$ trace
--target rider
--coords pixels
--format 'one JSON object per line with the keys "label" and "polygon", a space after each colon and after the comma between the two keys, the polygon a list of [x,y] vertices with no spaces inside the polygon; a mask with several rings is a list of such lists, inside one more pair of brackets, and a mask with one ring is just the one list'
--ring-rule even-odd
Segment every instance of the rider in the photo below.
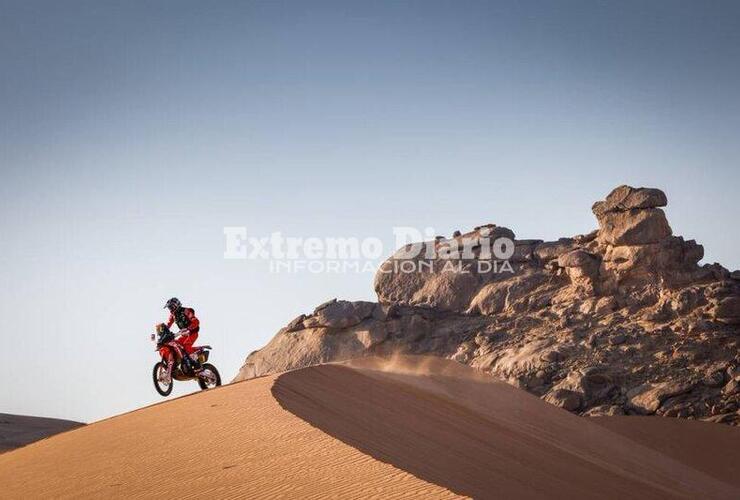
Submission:
{"label": "rider", "polygon": [[174,322],[180,330],[176,342],[181,345],[188,355],[184,357],[185,362],[196,372],[200,371],[202,368],[197,360],[193,360],[189,355],[193,352],[193,344],[198,337],[199,329],[199,321],[192,308],[183,307],[179,299],[174,297],[166,301],[165,308],[169,310],[170,314],[169,318],[166,324],[169,329]]}

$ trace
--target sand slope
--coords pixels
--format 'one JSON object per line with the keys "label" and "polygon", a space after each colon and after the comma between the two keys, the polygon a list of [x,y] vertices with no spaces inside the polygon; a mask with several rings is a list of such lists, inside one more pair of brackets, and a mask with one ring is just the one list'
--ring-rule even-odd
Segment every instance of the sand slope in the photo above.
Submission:
{"label": "sand slope", "polygon": [[269,391],[277,377],[268,377],[184,397],[90,425],[0,456],[0,496],[4,498],[118,498],[143,497],[216,499],[265,497],[318,498],[327,495],[372,498],[453,497],[444,488],[424,482],[403,471],[378,461],[331,437],[281,408]]}
{"label": "sand slope", "polygon": [[[390,364],[373,360],[344,365],[325,365],[245,382],[160,404],[71,431],[0,456],[0,479],[4,497],[146,497],[179,495],[188,498],[320,497],[363,498],[445,498],[459,495],[480,498],[571,498],[577,496],[664,498],[739,498],[740,482],[721,465],[740,448],[739,430],[725,426],[683,421],[664,433],[643,425],[644,419],[614,419],[608,426],[567,413],[507,385],[492,381],[452,362],[400,358]],[[698,439],[716,454],[705,454],[698,465],[690,452]]]}
{"label": "sand slope", "polygon": [[84,425],[79,422],[59,419],[8,414],[0,413],[0,453],[11,450],[53,435]]}

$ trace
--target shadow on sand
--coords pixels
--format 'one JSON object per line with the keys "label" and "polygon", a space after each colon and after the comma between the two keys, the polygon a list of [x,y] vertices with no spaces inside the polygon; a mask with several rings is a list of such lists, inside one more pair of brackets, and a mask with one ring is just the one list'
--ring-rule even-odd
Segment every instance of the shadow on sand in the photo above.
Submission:
{"label": "shadow on sand", "polygon": [[[442,393],[423,389],[403,382],[403,377],[377,376],[340,365],[325,365],[282,374],[275,382],[271,392],[283,408],[326,433],[376,459],[461,495],[477,498],[562,498],[585,497],[616,498],[666,498],[691,496],[701,493],[703,497],[731,498],[739,493],[739,489],[651,449],[645,448],[588,421],[552,407],[541,401],[507,386],[488,384],[473,380],[464,380],[465,391],[491,400],[487,404],[499,405],[505,418],[488,418],[487,414]],[[523,421],[532,411],[537,427],[547,427],[543,422],[553,421],[553,427],[540,433],[530,423]],[[428,376],[425,383],[455,389],[441,377]],[[606,449],[600,456],[598,438],[603,435]],[[644,456],[631,460],[632,445]],[[614,462],[609,461],[610,447],[618,450]],[[567,433],[579,435],[571,440]]]}

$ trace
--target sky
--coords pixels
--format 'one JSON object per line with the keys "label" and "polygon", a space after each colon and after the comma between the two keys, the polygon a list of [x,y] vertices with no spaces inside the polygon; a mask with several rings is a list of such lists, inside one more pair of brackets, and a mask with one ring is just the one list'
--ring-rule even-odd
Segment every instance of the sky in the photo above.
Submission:
{"label": "sky", "polygon": [[[5,383],[0,386],[0,411],[92,421],[159,401],[150,378],[157,356],[148,335],[166,318],[163,301],[175,295],[194,308],[202,323],[199,342],[213,345],[212,359],[227,381],[234,376],[248,353],[259,348],[294,317],[333,297],[373,301],[372,273],[271,273],[267,261],[224,259],[226,226],[245,226],[249,235],[266,236],[381,238],[386,256],[394,250],[393,227],[431,228],[443,235],[491,222],[511,228],[521,238],[553,239],[588,232],[597,226],[589,207],[619,184],[662,188],[668,195],[667,215],[675,233],[705,245],[705,263],[719,262],[731,270],[740,268],[738,187],[740,179],[740,3],[729,1],[489,1],[339,1],[129,1],[0,1],[0,272],[0,340],[5,347]],[[176,383],[175,395],[196,390],[195,382]]]}

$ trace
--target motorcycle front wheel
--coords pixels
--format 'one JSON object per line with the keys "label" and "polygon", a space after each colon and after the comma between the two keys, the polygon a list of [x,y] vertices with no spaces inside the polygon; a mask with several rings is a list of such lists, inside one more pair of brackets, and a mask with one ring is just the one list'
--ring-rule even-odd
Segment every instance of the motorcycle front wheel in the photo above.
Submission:
{"label": "motorcycle front wheel", "polygon": [[203,375],[198,377],[198,383],[201,389],[204,390],[211,388],[216,387],[221,385],[221,378],[219,373],[215,366],[209,363],[205,363],[203,366]]}
{"label": "motorcycle front wheel", "polygon": [[161,361],[154,365],[153,372],[153,381],[156,391],[162,396],[168,396],[172,391],[174,382],[171,376],[169,378],[169,384],[167,384],[167,364]]}

